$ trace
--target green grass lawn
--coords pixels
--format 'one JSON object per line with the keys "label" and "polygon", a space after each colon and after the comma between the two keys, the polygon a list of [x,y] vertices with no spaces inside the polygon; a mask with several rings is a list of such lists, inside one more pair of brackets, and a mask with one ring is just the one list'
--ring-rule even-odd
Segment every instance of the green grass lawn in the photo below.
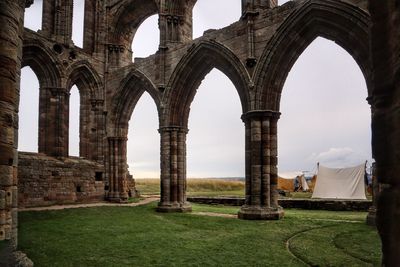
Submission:
{"label": "green grass lawn", "polygon": [[[204,216],[187,213],[175,213],[167,214],[155,212],[155,202],[149,205],[136,207],[107,207],[72,209],[59,211],[19,212],[19,249],[23,250],[35,262],[35,266],[193,266],[305,266],[309,265],[320,266],[378,266],[380,259],[380,243],[376,230],[363,224],[367,213],[290,210],[286,210],[286,217],[279,221],[247,221],[229,218]],[[212,206],[193,204],[194,213],[198,211],[235,214],[239,207]]]}

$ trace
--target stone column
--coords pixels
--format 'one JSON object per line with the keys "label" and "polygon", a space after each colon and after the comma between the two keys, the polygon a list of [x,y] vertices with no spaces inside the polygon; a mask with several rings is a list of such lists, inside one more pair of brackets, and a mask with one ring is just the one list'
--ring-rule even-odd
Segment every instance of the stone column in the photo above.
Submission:
{"label": "stone column", "polygon": [[246,140],[245,144],[246,156],[246,194],[245,205],[242,206],[238,214],[239,218],[243,219],[258,220],[263,220],[278,219],[282,218],[284,214],[283,210],[278,204],[277,181],[277,122],[281,113],[270,111],[253,111],[247,113],[242,116],[246,129]]}
{"label": "stone column", "polygon": [[127,173],[127,137],[108,137],[108,154],[107,171],[107,175],[109,179],[109,190],[107,198],[113,202],[127,202],[128,198],[127,189],[126,179]]}
{"label": "stone column", "polygon": [[375,163],[373,163],[372,168],[372,205],[370,206],[366,220],[367,225],[374,226],[376,226],[376,213],[377,201],[380,189],[380,188],[376,175],[376,168]]}
{"label": "stone column", "polygon": [[191,205],[187,202],[186,191],[186,137],[188,130],[182,127],[164,127],[159,130],[161,137],[161,198],[157,210],[161,212],[186,212],[191,211]]}
{"label": "stone column", "polygon": [[376,173],[379,184],[383,187],[378,199],[377,208],[376,223],[382,242],[382,266],[399,266],[400,244],[400,133],[400,40],[400,12],[398,0],[378,1],[369,0],[369,8],[371,19],[371,41],[372,75],[373,83],[369,98],[372,111],[372,153],[376,163]]}
{"label": "stone column", "polygon": [[17,185],[17,171],[18,157],[17,153],[18,119],[18,96],[20,80],[20,74],[22,50],[22,37],[24,9],[25,5],[29,6],[33,2],[22,0],[0,0],[0,24],[2,25],[0,31],[0,37],[1,41],[0,46],[0,240],[7,240],[10,249],[14,250],[17,245],[17,194],[18,190]]}
{"label": "stone column", "polygon": [[91,151],[87,153],[90,155],[89,159],[99,162],[101,164],[103,164],[104,158],[104,146],[103,141],[105,134],[105,125],[104,100],[97,99],[91,101],[92,109],[91,108],[92,113],[90,117],[93,118],[92,126],[93,126],[90,130],[90,137],[89,139]]}
{"label": "stone column", "polygon": [[43,0],[43,5],[42,28],[42,32],[49,37],[54,38],[58,42],[68,44],[71,42],[72,32],[73,6],[73,0]]}
{"label": "stone column", "polygon": [[68,157],[68,148],[69,139],[68,141],[69,113],[69,92],[64,88],[40,88],[39,121],[39,153],[43,153],[50,156],[59,157]]}

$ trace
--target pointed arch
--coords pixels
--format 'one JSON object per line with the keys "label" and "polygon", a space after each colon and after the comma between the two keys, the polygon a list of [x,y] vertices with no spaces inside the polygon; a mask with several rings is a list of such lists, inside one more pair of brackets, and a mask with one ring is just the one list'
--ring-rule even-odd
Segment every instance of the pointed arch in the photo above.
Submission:
{"label": "pointed arch", "polygon": [[86,60],[82,60],[75,63],[70,66],[67,70],[67,78],[68,76],[67,84],[67,88],[69,91],[71,87],[76,84],[79,90],[81,95],[85,94],[91,99],[104,99],[104,96],[102,88],[103,87],[101,79],[97,72],[90,63]]}
{"label": "pointed arch", "polygon": [[357,63],[362,71],[367,83],[367,87],[370,88],[372,72],[370,61],[369,33],[370,21],[370,17],[366,12],[355,6],[341,1],[327,0],[309,0],[294,10],[279,28],[264,50],[255,74],[256,94],[256,103],[258,109],[279,110],[280,97],[285,80],[294,63],[312,41],[318,37],[322,37],[335,42],[349,53]]}
{"label": "pointed arch", "polygon": [[164,121],[165,125],[170,125],[187,127],[190,107],[196,93],[197,89],[204,78],[213,68],[216,68],[225,74],[232,82],[235,86],[240,98],[243,114],[249,110],[251,102],[249,88],[251,81],[250,77],[245,67],[234,53],[227,47],[215,41],[202,41],[189,49],[187,54],[181,59],[173,74],[167,87],[164,97],[166,106]]}
{"label": "pointed arch", "polygon": [[152,82],[143,73],[138,70],[132,70],[121,82],[119,88],[116,93],[112,100],[111,105],[111,111],[110,122],[113,122],[112,125],[115,136],[127,136],[128,126],[130,118],[137,103],[144,92],[148,92],[151,97],[154,101],[157,108],[159,114],[160,114],[161,100],[160,93]]}
{"label": "pointed arch", "polygon": [[115,5],[110,8],[115,8],[113,19],[111,22],[112,28],[116,30],[111,35],[111,41],[120,44],[125,44],[127,45],[132,43],[135,34],[142,22],[152,15],[157,14],[158,10],[157,1],[153,0],[141,1],[143,0],[132,0],[128,1],[125,1],[117,6]]}
{"label": "pointed arch", "polygon": [[[98,116],[98,110],[102,110],[104,100],[103,85],[100,77],[90,63],[86,60],[82,60],[71,65],[67,70],[67,76],[66,89],[70,92],[73,86],[76,85],[78,89],[80,98],[79,111],[79,156],[94,159],[94,152],[101,142],[96,136],[101,132],[100,124]],[[69,107],[68,112],[69,114],[70,108]]]}
{"label": "pointed arch", "polygon": [[61,64],[54,55],[54,52],[51,50],[43,43],[39,40],[35,39],[25,39],[23,45],[22,68],[26,66],[30,66],[37,76],[40,84],[40,88],[57,88],[61,87],[61,81],[62,71],[60,67]]}

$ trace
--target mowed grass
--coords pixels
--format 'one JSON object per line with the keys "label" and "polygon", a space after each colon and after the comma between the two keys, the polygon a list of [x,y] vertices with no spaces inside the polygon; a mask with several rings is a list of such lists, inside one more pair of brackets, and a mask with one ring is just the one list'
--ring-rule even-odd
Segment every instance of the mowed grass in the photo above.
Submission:
{"label": "mowed grass", "polygon": [[[231,180],[227,179],[209,179],[193,178],[187,180],[187,195],[190,196],[239,196],[244,197],[245,189],[245,185],[244,181]],[[145,195],[156,195],[160,194],[160,179],[154,179],[150,178],[148,179],[136,179],[136,187],[140,194]]]}
{"label": "mowed grass", "polygon": [[380,258],[380,242],[376,231],[364,224],[366,213],[288,210],[284,219],[277,221],[246,221],[233,218],[215,217],[196,215],[197,211],[234,214],[238,211],[238,207],[193,205],[194,213],[157,213],[155,209],[156,203],[135,207],[107,207],[72,209],[59,211],[19,212],[19,249],[23,250],[35,262],[35,266],[192,266],[305,266],[309,265],[320,266],[379,266]]}

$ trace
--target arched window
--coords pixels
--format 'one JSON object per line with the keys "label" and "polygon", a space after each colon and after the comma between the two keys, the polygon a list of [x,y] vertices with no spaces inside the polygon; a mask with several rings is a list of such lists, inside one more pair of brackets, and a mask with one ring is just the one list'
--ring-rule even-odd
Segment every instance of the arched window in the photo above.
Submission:
{"label": "arched window", "polygon": [[189,132],[187,138],[187,178],[224,177],[244,177],[245,153],[244,143],[245,139],[244,125],[240,118],[242,114],[241,103],[235,88],[231,81],[223,73],[214,68],[205,78],[201,84],[191,105],[191,109],[189,119]]}
{"label": "arched window", "polygon": [[153,54],[155,54],[158,49],[160,41],[160,34],[158,24],[158,15],[154,15],[149,17],[141,24],[136,33],[133,40],[132,44],[133,58],[142,58],[147,57]]}
{"label": "arched window", "polygon": [[24,67],[21,71],[20,99],[19,106],[19,119],[18,142],[18,151],[34,152],[38,152],[38,129],[39,107],[39,82],[36,75],[30,67]]}
{"label": "arched window", "polygon": [[73,21],[72,30],[72,39],[75,45],[79,47],[83,47],[83,39],[84,19],[84,11],[85,1],[83,0],[79,1],[75,0],[76,1],[73,1],[74,6],[73,7],[73,16],[72,23]]}
{"label": "arched window", "polygon": [[80,156],[80,148],[79,150],[80,142],[80,96],[79,91],[76,85],[75,85],[71,88],[70,93],[69,118],[69,155],[72,156]]}
{"label": "arched window", "polygon": [[42,18],[43,2],[41,1],[34,1],[34,2],[29,8],[25,9],[24,26],[25,27],[34,31],[37,31],[41,29],[42,23]]}
{"label": "arched window", "polygon": [[130,173],[135,178],[160,178],[160,136],[158,132],[158,119],[156,106],[153,100],[149,94],[146,91],[141,97],[136,105],[130,120],[129,123],[127,151],[127,159]]}
{"label": "arched window", "polygon": [[209,29],[219,29],[227,26],[239,20],[241,16],[241,0],[201,0],[196,3],[193,10],[193,38],[196,38],[202,36],[204,32]]}
{"label": "arched window", "polygon": [[281,99],[280,109],[282,114],[279,123],[278,137],[279,145],[279,171],[298,170],[314,170],[317,162],[333,167],[344,167],[359,164],[367,160],[371,161],[371,149],[370,108],[366,101],[367,91],[365,79],[360,69],[352,57],[343,49],[331,41],[318,37],[301,55],[291,70],[285,83]]}

